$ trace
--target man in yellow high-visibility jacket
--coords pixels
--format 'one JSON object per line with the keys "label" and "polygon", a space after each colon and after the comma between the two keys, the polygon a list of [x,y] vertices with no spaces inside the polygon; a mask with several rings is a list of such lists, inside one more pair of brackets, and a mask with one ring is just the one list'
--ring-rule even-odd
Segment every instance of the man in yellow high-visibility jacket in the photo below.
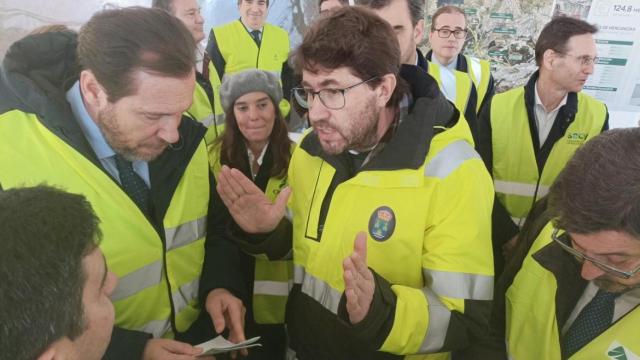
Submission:
{"label": "man in yellow high-visibility jacket", "polygon": [[[29,36],[12,45],[3,62],[0,83],[0,187],[5,189],[46,183],[86,197],[101,220],[103,239],[100,246],[109,267],[118,277],[119,281],[111,296],[115,309],[115,327],[106,359],[162,358],[177,355],[195,356],[202,351],[184,342],[172,339],[194,339],[190,328],[201,312],[201,302],[208,294],[201,294],[200,274],[202,269],[212,182],[204,137],[206,129],[199,123],[182,115],[192,102],[195,83],[194,64],[195,42],[187,28],[179,20],[162,10],[137,7],[101,11],[95,14],[78,32],[53,32]],[[210,325],[209,332],[193,342],[214,334]]]}
{"label": "man in yellow high-visibility jacket", "polygon": [[461,54],[468,32],[466,17],[463,10],[453,5],[449,5],[439,8],[433,15],[429,36],[429,40],[432,50],[426,54],[429,74],[435,78],[446,97],[455,104],[464,115],[470,126],[475,140],[477,139],[477,119],[482,107],[494,95],[494,82],[490,69],[490,65],[488,61]]}
{"label": "man in yellow high-visibility jacket", "polygon": [[[218,178],[218,191],[237,224],[248,234],[235,228],[234,240],[253,251],[286,254],[293,249],[294,283],[287,305],[286,323],[292,349],[298,359],[381,359],[396,358],[429,359],[451,358],[451,352],[465,349],[484,332],[492,294],[493,283],[489,228],[493,194],[490,178],[473,147],[469,126],[452,104],[429,88],[432,83],[415,76],[401,77],[400,51],[392,26],[368,9],[357,6],[338,9],[320,18],[307,32],[295,55],[295,68],[302,73],[302,87],[293,90],[309,110],[310,130],[293,153],[289,169],[289,189],[284,189],[273,203],[238,170],[223,167]],[[288,193],[292,223],[283,218]],[[413,81],[410,96],[405,81]],[[227,315],[232,316],[237,309],[228,308]]]}
{"label": "man in yellow high-visibility jacket", "polygon": [[568,17],[558,17],[549,22],[543,29],[536,43],[535,54],[539,70],[533,74],[526,85],[494,96],[483,110],[480,118],[478,149],[493,177],[497,196],[493,217],[494,254],[497,268],[501,268],[502,245],[515,238],[533,204],[546,194],[556,177],[576,150],[587,141],[608,128],[608,114],[605,104],[580,91],[593,71],[597,53],[593,34],[598,31],[596,27],[581,20]]}
{"label": "man in yellow high-visibility jacket", "polygon": [[[211,31],[207,45],[206,52],[211,60],[219,79],[222,80],[225,74],[232,74],[248,69],[255,68],[271,72],[282,78],[283,69],[286,65],[290,49],[289,36],[285,30],[275,25],[266,22],[269,0],[238,0],[239,19],[214,28]],[[282,99],[280,107],[283,116],[287,116],[290,108],[288,100]]]}
{"label": "man in yellow high-visibility jacket", "polygon": [[611,130],[595,137],[578,150],[556,179],[545,201],[538,202],[523,230],[515,255],[497,285],[494,312],[492,316],[492,340],[476,349],[474,359],[637,359],[640,355],[640,342],[637,335],[640,330],[640,215],[640,189],[637,181],[640,176],[640,128]]}

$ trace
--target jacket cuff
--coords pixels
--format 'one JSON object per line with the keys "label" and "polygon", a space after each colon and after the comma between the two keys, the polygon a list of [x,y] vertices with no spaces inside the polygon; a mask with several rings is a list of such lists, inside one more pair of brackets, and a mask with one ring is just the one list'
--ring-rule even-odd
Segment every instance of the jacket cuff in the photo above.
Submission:
{"label": "jacket cuff", "polygon": [[147,343],[152,337],[152,335],[144,332],[130,330],[118,327],[114,327],[112,333],[111,340],[104,355],[103,360],[138,360],[142,358],[145,347]]}
{"label": "jacket cuff", "polygon": [[346,296],[344,292],[341,297],[338,308],[338,316],[346,325],[353,332],[353,336],[357,337],[365,344],[369,344],[371,350],[379,350],[388,336],[393,326],[397,297],[391,288],[391,284],[385,279],[370,268],[373,274],[375,283],[373,298],[369,311],[363,320],[357,324],[351,324],[346,307]]}
{"label": "jacket cuff", "polygon": [[289,253],[292,247],[292,233],[293,231],[292,224],[288,219],[283,218],[274,230],[268,233],[251,234],[244,231],[234,222],[230,222],[227,232],[228,237],[240,247],[244,252],[255,255],[265,254],[269,260],[279,260],[285,258]]}

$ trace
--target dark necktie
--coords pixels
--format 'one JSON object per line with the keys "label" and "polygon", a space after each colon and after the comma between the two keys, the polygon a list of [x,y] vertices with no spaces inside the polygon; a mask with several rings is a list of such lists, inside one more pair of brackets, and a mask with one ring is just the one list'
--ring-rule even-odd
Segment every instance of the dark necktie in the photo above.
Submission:
{"label": "dark necktie", "polygon": [[251,35],[256,43],[259,48],[261,44],[261,32],[258,30],[253,30],[252,32],[251,30]]}
{"label": "dark necktie", "polygon": [[607,292],[603,290],[599,290],[592,300],[583,308],[563,338],[563,344],[562,349],[563,355],[563,359],[567,359],[599,335],[611,325],[614,313],[615,299],[619,294]]}
{"label": "dark necktie", "polygon": [[131,162],[123,158],[120,154],[114,156],[121,184],[125,191],[129,196],[146,215],[149,213],[149,189],[144,181],[134,170]]}

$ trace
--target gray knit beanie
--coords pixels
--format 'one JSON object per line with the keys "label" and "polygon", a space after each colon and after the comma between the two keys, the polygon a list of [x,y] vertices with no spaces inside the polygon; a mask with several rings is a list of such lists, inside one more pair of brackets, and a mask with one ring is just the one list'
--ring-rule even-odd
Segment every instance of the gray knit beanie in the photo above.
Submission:
{"label": "gray knit beanie", "polygon": [[225,112],[230,109],[238,98],[250,92],[264,92],[271,98],[277,107],[282,98],[282,88],[276,75],[270,72],[257,69],[250,69],[237,73],[224,76],[220,89],[220,98],[221,104]]}

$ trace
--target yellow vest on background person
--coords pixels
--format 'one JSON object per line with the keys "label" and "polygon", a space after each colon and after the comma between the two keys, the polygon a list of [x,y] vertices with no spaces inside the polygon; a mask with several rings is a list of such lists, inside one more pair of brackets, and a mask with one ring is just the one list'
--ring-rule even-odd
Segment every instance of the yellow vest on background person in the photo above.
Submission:
{"label": "yellow vest on background person", "polygon": [[574,120],[568,127],[563,137],[555,143],[542,170],[538,169],[524,96],[524,86],[493,96],[490,116],[491,122],[494,184],[498,200],[508,211],[513,221],[521,227],[534,202],[547,194],[553,182],[577,149],[587,141],[601,132],[606,118],[606,108],[604,104],[581,92],[577,93],[578,109]]}
{"label": "yellow vest on background person", "polygon": [[200,274],[204,257],[204,242],[206,231],[209,188],[208,158],[204,141],[200,142],[174,192],[162,223],[164,227],[162,237],[136,205],[122,189],[106,172],[43,125],[35,115],[13,110],[0,115],[0,134],[20,134],[20,136],[4,136],[0,146],[0,183],[4,189],[23,186],[33,186],[45,183],[70,192],[84,195],[91,204],[100,221],[100,227],[103,237],[100,247],[104,254],[110,270],[118,276],[119,281],[111,297],[115,307],[115,324],[120,327],[151,333],[156,337],[173,337],[172,317],[177,331],[185,331],[199,314],[198,293]]}
{"label": "yellow vest on background person", "polygon": [[467,73],[456,70],[449,72],[449,70],[444,70],[447,72],[453,74],[453,78],[448,74],[442,74],[441,70],[441,66],[431,61],[428,64],[428,72],[437,82],[441,90],[444,89],[443,81],[455,81],[456,94],[454,105],[465,115],[471,93],[473,81]]}
{"label": "yellow vest on background person", "polygon": [[[563,324],[559,324],[556,315],[556,299],[557,285],[556,276],[531,256],[552,242],[551,236],[554,226],[550,223],[538,235],[513,282],[506,294],[506,342],[509,359],[517,360],[528,359],[561,359],[561,340],[560,329]],[[593,340],[575,353],[570,359],[637,359],[640,355],[640,342],[637,335],[640,330],[640,307],[636,307]]]}
{"label": "yellow vest on background person", "polygon": [[208,129],[205,137],[207,144],[211,144],[222,132],[224,128],[224,111],[221,105],[218,91],[221,83],[215,68],[210,61],[208,65],[209,71],[209,80],[212,90],[212,97],[210,97],[200,83],[196,81],[192,105],[186,112],[188,116],[202,123]]}
{"label": "yellow vest on background person", "polygon": [[470,77],[474,84],[477,92],[476,113],[479,113],[483,102],[487,94],[490,82],[491,75],[490,70],[491,70],[489,61],[479,59],[465,55],[467,63],[469,77]]}
{"label": "yellow vest on background person", "polygon": [[[288,34],[284,29],[268,23],[264,23],[260,48],[239,19],[226,24],[212,29],[220,52],[225,61],[225,74],[231,74],[252,68],[273,72],[280,78],[283,64],[288,58],[290,47]],[[289,114],[290,103],[283,97],[279,105],[283,117]]]}
{"label": "yellow vest on background person", "polygon": [[[255,262],[253,292],[253,313],[256,323],[261,324],[284,324],[285,316],[286,303],[293,280],[293,264],[291,260],[269,260],[266,255],[251,255],[255,257]],[[287,175],[282,178],[271,177],[268,182],[265,191],[266,196],[273,202],[282,189],[287,186]],[[209,146],[210,166],[211,170],[217,180],[222,166],[220,163],[220,143]],[[292,144],[291,148],[292,152],[295,146]]]}

